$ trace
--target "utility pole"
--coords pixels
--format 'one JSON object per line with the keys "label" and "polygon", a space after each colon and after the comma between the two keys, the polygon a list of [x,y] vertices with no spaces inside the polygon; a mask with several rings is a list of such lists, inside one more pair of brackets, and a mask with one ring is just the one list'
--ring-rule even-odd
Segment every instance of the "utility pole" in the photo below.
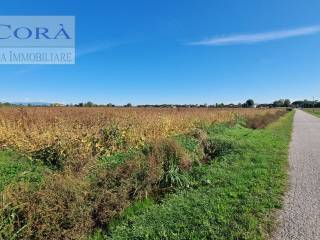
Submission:
{"label": "utility pole", "polygon": [[315,106],[315,99],[313,95],[313,112],[315,112],[315,108],[314,110]]}

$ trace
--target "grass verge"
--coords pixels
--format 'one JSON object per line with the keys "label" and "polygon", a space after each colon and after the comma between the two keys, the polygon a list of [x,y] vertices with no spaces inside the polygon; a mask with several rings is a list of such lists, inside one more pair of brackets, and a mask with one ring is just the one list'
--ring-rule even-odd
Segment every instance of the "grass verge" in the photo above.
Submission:
{"label": "grass verge", "polygon": [[93,239],[105,238],[110,239],[265,239],[272,229],[272,223],[274,219],[274,210],[280,208],[282,204],[282,197],[286,187],[288,147],[290,140],[292,126],[293,112],[290,112],[276,122],[264,129],[254,130],[238,126],[233,127],[221,126],[214,126],[206,129],[210,139],[221,139],[228,142],[236,143],[236,148],[218,157],[209,163],[196,167],[189,173],[190,177],[201,183],[190,189],[182,189],[166,197],[159,203],[138,204],[125,211],[122,217],[110,226],[109,232],[105,235],[101,234],[96,235]]}
{"label": "grass verge", "polygon": [[304,109],[304,111],[313,115],[317,117],[320,117],[320,109]]}
{"label": "grass verge", "polygon": [[40,164],[36,164],[15,152],[11,150],[0,151],[0,192],[4,190],[4,187],[8,185],[13,184],[20,182],[39,183],[43,180],[43,174],[46,168]]}

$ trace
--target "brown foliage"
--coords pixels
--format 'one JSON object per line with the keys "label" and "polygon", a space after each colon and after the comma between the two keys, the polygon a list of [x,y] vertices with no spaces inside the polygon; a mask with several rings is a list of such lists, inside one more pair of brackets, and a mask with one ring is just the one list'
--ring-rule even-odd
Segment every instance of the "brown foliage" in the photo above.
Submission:
{"label": "brown foliage", "polygon": [[92,218],[96,227],[106,227],[112,218],[119,216],[124,209],[134,200],[149,197],[159,197],[159,194],[173,187],[176,183],[171,181],[165,181],[172,167],[176,167],[181,171],[190,169],[191,165],[191,161],[180,146],[172,140],[164,139],[151,142],[144,155],[136,156],[113,169],[106,167],[95,169],[93,178],[90,187],[91,191],[92,211]]}
{"label": "brown foliage", "polygon": [[[87,186],[84,182],[70,176],[57,174],[47,179],[46,184],[42,185],[39,189],[34,189],[31,185],[22,184],[15,187],[7,188],[3,195],[3,200],[1,210],[0,210],[3,218],[1,225],[4,225],[9,231],[7,237],[12,236],[19,231],[17,239],[80,239],[92,228],[92,222],[90,216],[90,209],[86,200],[87,190]],[[3,222],[11,218],[11,224],[5,225]]]}
{"label": "brown foliage", "polygon": [[153,141],[150,146],[147,153],[148,158],[149,162],[155,161],[158,165],[162,165],[163,171],[165,172],[169,170],[171,164],[177,165],[177,166],[183,170],[189,170],[192,164],[191,160],[182,147],[177,144],[174,140],[170,139],[158,139],[160,140]]}
{"label": "brown foliage", "polygon": [[268,112],[262,115],[259,115],[257,114],[253,116],[247,118],[246,126],[249,128],[255,129],[259,129],[264,128],[271,123],[277,120],[287,112],[283,110],[277,110],[276,112],[272,113],[270,113]]}
{"label": "brown foliage", "polygon": [[14,148],[22,152],[30,154],[55,145],[59,145],[59,148],[68,156],[82,159],[86,159],[98,154],[111,154],[118,151],[123,151],[129,148],[138,148],[144,145],[146,141],[154,139],[165,138],[174,134],[188,132],[192,129],[200,122],[205,123],[230,122],[239,116],[246,118],[257,115],[263,115],[268,112],[272,114],[278,110],[270,109],[179,109],[119,108],[75,108],[25,107],[23,108],[0,108],[0,145]]}

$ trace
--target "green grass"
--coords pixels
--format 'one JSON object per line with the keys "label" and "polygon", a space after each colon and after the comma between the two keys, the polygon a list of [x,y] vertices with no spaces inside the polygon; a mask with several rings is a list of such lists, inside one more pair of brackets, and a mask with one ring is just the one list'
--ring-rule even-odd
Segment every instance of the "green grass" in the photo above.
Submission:
{"label": "green grass", "polygon": [[193,137],[188,135],[179,135],[173,137],[176,142],[181,146],[184,148],[187,153],[191,158],[194,162],[199,162],[202,157],[203,159],[203,153],[201,150],[201,146],[199,141]]}
{"label": "green grass", "polygon": [[141,152],[136,150],[130,150],[126,152],[119,152],[114,154],[110,156],[102,156],[99,160],[99,164],[104,167],[111,168],[115,168],[120,165],[124,163],[126,160],[139,156],[140,153],[141,155]]}
{"label": "green grass", "polygon": [[45,171],[45,167],[39,164],[33,163],[31,160],[24,157],[13,151],[9,150],[0,151],[0,192],[4,190],[5,186],[16,183],[20,182],[24,182],[39,183],[43,180],[43,175]]}
{"label": "green grass", "polygon": [[307,112],[310,113],[315,116],[320,117],[320,109],[316,108],[314,109],[305,109],[303,110]]}
{"label": "green grass", "polygon": [[[169,195],[159,203],[145,204],[136,205],[130,209],[119,219],[112,224],[105,238],[112,239],[265,239],[272,230],[275,210],[281,207],[283,194],[286,188],[287,171],[287,157],[292,127],[293,111],[265,129],[259,130],[253,130],[239,126],[231,127],[223,126],[211,127],[207,129],[210,139],[222,139],[226,146],[235,146],[231,151],[226,151],[209,164],[196,167],[189,173],[189,177],[199,182],[191,188],[181,190]],[[195,142],[179,138],[190,152],[196,146]],[[93,239],[101,239],[103,234],[98,232]]]}

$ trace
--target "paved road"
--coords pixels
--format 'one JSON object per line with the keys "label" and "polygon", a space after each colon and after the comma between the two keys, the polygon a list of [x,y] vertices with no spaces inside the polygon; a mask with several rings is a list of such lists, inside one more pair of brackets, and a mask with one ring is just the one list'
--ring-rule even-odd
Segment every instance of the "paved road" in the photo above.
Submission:
{"label": "paved road", "polygon": [[284,206],[279,218],[280,224],[273,239],[276,240],[320,240],[320,118],[315,117],[300,110],[297,110],[294,120],[294,126],[291,145],[290,144],[289,159],[290,187],[285,197]]}

